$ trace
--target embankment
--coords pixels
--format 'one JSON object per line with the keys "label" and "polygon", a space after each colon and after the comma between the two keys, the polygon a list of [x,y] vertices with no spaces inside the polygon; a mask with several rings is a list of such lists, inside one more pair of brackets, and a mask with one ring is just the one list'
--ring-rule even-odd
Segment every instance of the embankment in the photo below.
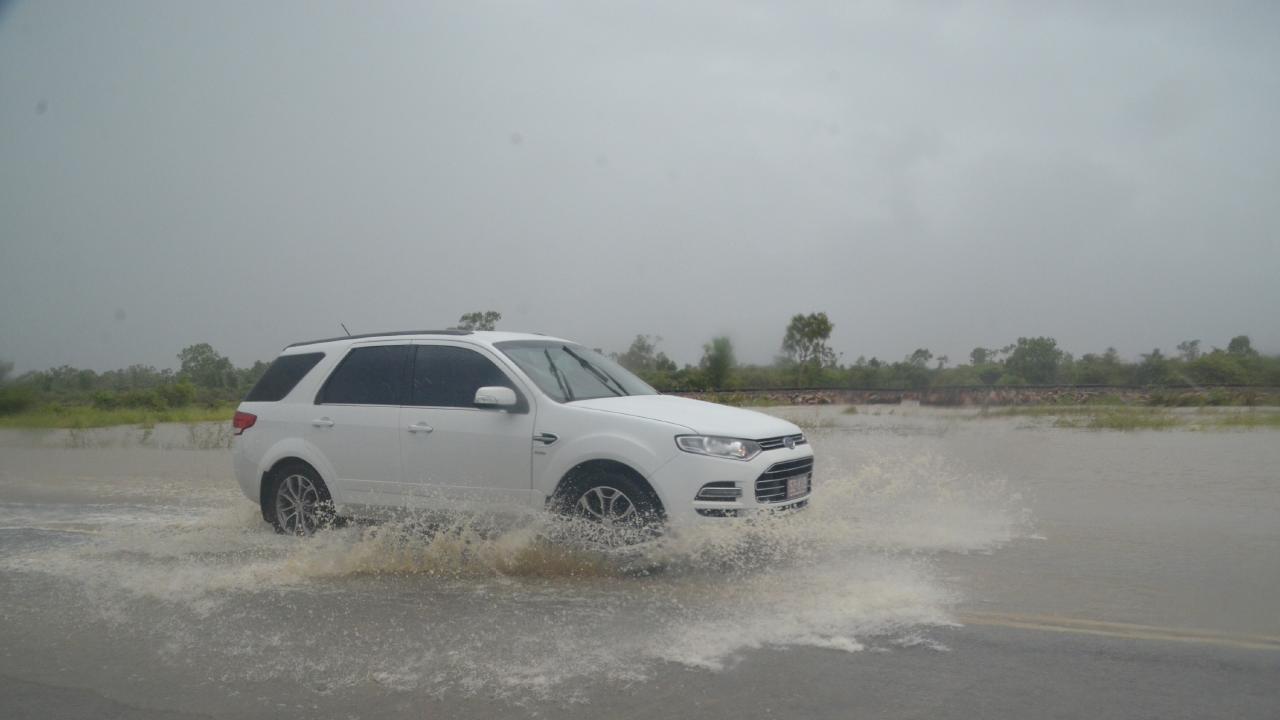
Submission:
{"label": "embankment", "polygon": [[1010,386],[1004,387],[965,386],[908,390],[816,388],[784,389],[751,389],[711,392],[681,391],[669,393],[729,404],[749,405],[868,404],[899,404],[905,401],[917,402],[923,405],[960,407],[991,405],[1004,406],[1070,404],[1100,404],[1177,406],[1280,405],[1280,388],[1252,386],[1207,386],[1182,388],[1109,386]]}

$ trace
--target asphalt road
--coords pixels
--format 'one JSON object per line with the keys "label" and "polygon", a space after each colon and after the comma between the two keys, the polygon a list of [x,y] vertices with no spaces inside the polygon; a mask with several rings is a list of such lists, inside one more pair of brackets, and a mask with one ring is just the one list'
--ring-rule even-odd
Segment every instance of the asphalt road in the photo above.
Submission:
{"label": "asphalt road", "polygon": [[[853,653],[813,649],[763,650],[748,654],[732,669],[718,673],[692,672],[683,666],[660,667],[649,681],[621,687],[611,683],[585,687],[585,696],[574,702],[513,703],[480,697],[411,698],[367,690],[320,698],[304,687],[271,687],[275,701],[239,717],[274,718],[296,716],[382,718],[423,717],[480,718],[558,717],[563,718],[992,718],[1198,718],[1273,719],[1280,716],[1280,640],[1240,642],[1208,640],[1185,641],[1146,637],[1150,631],[1097,635],[1066,628],[1029,629],[1002,626],[989,618],[982,624],[935,633],[949,651],[913,647],[885,653]],[[0,675],[0,711],[13,720],[137,718],[147,720],[228,717],[215,707],[173,711],[67,684],[36,682]],[[283,700],[293,694],[302,701]]]}
{"label": "asphalt road", "polygon": [[1086,433],[1004,422],[960,420],[946,413],[841,416],[836,410],[810,424],[825,472],[814,509],[794,521],[751,529],[755,539],[695,534],[660,557],[656,574],[619,573],[609,562],[560,552],[517,531],[480,535],[349,529],[306,540],[274,536],[229,482],[226,453],[189,429],[69,435],[0,433],[0,718],[658,718],[1280,718],[1280,446],[1274,433]]}

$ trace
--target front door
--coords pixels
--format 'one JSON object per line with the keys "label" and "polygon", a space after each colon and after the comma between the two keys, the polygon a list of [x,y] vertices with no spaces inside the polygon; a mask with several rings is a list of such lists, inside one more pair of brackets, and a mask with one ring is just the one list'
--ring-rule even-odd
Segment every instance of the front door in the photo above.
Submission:
{"label": "front door", "polygon": [[[401,409],[404,492],[411,498],[410,504],[422,506],[468,507],[474,504],[529,505],[532,497],[531,466],[534,411],[528,390],[511,378],[484,348],[442,341],[416,344],[409,398]],[[520,399],[516,407],[507,409],[478,408],[473,403],[476,389],[487,386],[511,387]]]}

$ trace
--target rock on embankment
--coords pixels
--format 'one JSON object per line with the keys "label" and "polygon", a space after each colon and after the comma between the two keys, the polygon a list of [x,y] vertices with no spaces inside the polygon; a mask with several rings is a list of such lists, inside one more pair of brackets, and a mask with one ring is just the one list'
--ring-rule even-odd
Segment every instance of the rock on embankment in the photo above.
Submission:
{"label": "rock on embankment", "polygon": [[905,401],[914,401],[923,405],[950,406],[1077,404],[1103,403],[1137,405],[1193,406],[1216,405],[1280,405],[1280,388],[1269,387],[1216,386],[1188,388],[1146,388],[1099,386],[1049,386],[1009,387],[957,387],[914,390],[808,389],[761,389],[715,392],[674,392],[670,394],[732,404],[819,405],[828,404],[899,404]]}

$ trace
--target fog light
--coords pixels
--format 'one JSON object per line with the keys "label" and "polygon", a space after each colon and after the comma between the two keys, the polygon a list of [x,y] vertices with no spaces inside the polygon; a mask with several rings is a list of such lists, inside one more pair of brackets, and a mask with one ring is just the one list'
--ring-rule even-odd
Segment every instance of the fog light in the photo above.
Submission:
{"label": "fog light", "polygon": [[734,482],[713,482],[705,485],[701,488],[695,498],[696,500],[709,501],[724,501],[722,502],[734,501],[740,498],[742,494],[742,490]]}

